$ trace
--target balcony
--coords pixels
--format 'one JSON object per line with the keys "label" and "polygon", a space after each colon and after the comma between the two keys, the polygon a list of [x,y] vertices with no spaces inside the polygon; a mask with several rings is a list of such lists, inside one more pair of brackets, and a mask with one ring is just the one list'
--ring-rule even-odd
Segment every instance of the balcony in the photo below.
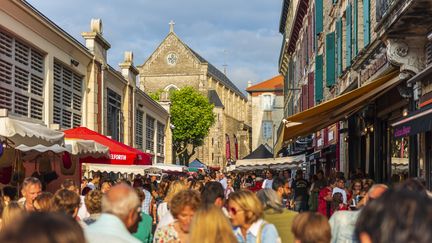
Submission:
{"label": "balcony", "polygon": [[432,23],[432,17],[430,13],[432,12],[432,0],[376,0],[376,15],[377,23],[375,29],[378,32],[385,33],[390,37],[398,38],[408,36],[424,36],[428,31]]}

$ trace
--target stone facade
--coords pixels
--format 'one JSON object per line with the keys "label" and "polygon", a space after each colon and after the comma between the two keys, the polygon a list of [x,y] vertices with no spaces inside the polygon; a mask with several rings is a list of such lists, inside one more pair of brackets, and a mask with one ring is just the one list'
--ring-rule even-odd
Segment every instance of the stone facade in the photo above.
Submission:
{"label": "stone facade", "polygon": [[[284,36],[279,65],[280,73],[285,76],[285,113],[287,117],[304,110],[303,103],[305,94],[299,91],[305,86],[314,86],[308,96],[313,96],[309,103],[309,108],[333,99],[368,84],[392,70],[398,70],[400,74],[394,79],[397,87],[389,88],[353,111],[337,124],[342,132],[339,137],[338,153],[337,158],[341,164],[339,168],[347,174],[359,168],[379,181],[389,180],[393,176],[392,171],[393,161],[401,160],[392,155],[392,147],[397,142],[393,137],[391,124],[402,116],[402,110],[415,110],[419,105],[419,97],[430,91],[430,82],[410,82],[410,78],[424,70],[428,62],[428,54],[431,44],[430,24],[432,8],[432,3],[427,0],[314,0],[305,1],[296,0],[292,1],[284,1],[281,19],[280,31]],[[417,136],[410,136],[409,156],[401,159],[410,161],[409,175],[418,176],[424,168],[418,168],[417,145]],[[329,70],[334,71],[335,75],[330,75]],[[317,131],[322,134],[323,130]]]}
{"label": "stone facade", "polygon": [[[0,5],[0,32],[2,43],[0,47],[0,62],[8,69],[0,69],[0,77],[9,77],[8,80],[0,78],[0,89],[4,92],[0,96],[0,108],[5,108],[9,110],[9,114],[20,119],[42,124],[54,128],[67,129],[79,126],[83,126],[108,136],[114,136],[108,130],[110,123],[108,117],[108,88],[119,95],[119,126],[114,128],[119,131],[116,139],[128,145],[141,149],[137,144],[137,136],[136,111],[139,109],[155,119],[155,126],[162,123],[164,132],[169,121],[169,115],[167,111],[136,86],[136,81],[138,72],[133,63],[133,56],[131,52],[126,52],[124,60],[117,71],[107,63],[107,53],[111,46],[103,37],[102,21],[95,19],[91,21],[90,30],[81,34],[85,40],[85,46],[38,12],[29,4],[25,1],[3,1]],[[34,80],[30,79],[31,75],[24,76],[22,82],[27,84],[19,87],[12,82],[17,77],[15,72],[18,68],[27,69],[39,78]],[[154,152],[154,162],[163,162],[171,153],[171,149],[165,147],[163,151],[158,154]],[[18,48],[24,50],[23,61],[29,64],[24,66],[14,56],[19,52]],[[154,139],[154,151],[157,151],[157,133],[155,128],[149,136]],[[11,96],[16,93],[20,93],[27,102],[22,103],[18,102],[17,96]],[[143,124],[144,133],[141,138],[145,148],[146,129]],[[164,140],[169,143],[169,138]]]}
{"label": "stone facade", "polygon": [[227,160],[226,155],[226,135],[230,137],[231,152],[232,158],[235,159],[235,154],[234,137],[238,139],[239,159],[249,154],[250,150],[250,124],[247,120],[247,116],[249,108],[247,99],[227,77],[184,43],[179,38],[172,29],[166,37],[142,66],[139,66],[139,73],[140,87],[146,92],[164,92],[160,100],[169,99],[168,94],[171,89],[177,90],[187,86],[193,87],[209,98],[211,102],[219,101],[215,105],[214,112],[216,116],[216,123],[210,130],[209,135],[205,140],[205,144],[198,148],[192,160],[196,158],[209,165],[218,166],[225,166]]}

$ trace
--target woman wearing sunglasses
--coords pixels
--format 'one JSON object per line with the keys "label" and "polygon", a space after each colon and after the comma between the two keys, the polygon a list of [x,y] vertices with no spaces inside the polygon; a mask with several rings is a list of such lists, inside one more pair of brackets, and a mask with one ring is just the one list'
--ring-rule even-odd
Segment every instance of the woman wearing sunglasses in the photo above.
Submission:
{"label": "woman wearing sunglasses", "polygon": [[252,192],[248,190],[241,190],[232,193],[229,195],[228,204],[229,213],[234,229],[234,233],[239,243],[270,243],[281,242],[277,231],[274,225],[270,224],[262,219],[263,215],[263,206],[256,195]]}

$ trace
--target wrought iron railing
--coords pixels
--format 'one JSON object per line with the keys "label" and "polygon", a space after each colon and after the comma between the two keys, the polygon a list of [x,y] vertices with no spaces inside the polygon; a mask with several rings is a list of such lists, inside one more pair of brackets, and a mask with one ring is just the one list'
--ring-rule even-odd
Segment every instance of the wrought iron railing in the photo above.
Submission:
{"label": "wrought iron railing", "polygon": [[376,0],[376,18],[378,22],[380,21],[387,15],[391,12],[393,6],[394,6],[401,0]]}

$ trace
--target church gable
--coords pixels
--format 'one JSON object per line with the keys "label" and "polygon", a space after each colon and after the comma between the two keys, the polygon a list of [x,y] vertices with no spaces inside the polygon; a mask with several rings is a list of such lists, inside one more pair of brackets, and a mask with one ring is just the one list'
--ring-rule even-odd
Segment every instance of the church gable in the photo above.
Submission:
{"label": "church gable", "polygon": [[170,32],[166,38],[162,42],[158,47],[140,68],[142,73],[149,74],[185,74],[200,73],[202,64],[201,62],[191,50],[191,49],[184,44],[175,34],[174,32]]}

